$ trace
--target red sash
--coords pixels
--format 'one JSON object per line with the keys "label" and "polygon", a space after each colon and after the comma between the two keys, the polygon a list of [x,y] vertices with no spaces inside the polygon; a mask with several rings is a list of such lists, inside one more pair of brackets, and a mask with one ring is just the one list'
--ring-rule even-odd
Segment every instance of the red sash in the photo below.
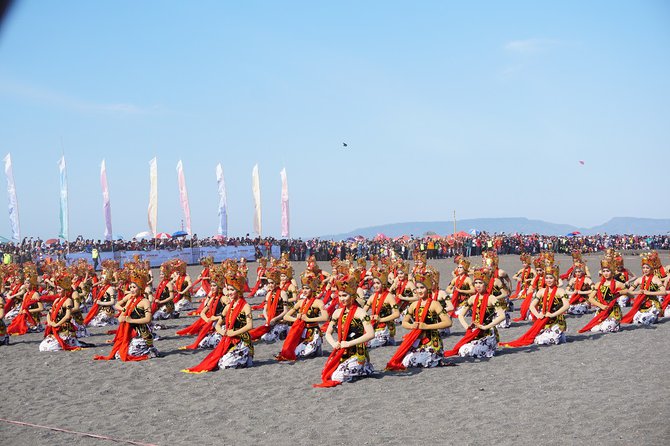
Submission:
{"label": "red sash", "polygon": [[572,273],[574,269],[574,263],[565,273],[559,276],[560,279],[565,280],[569,278]]}
{"label": "red sash", "polygon": [[510,295],[510,299],[514,299],[518,298],[522,290],[522,285],[524,290],[527,290],[527,286],[526,282],[530,273],[530,267],[525,267],[522,273],[522,275],[521,279],[517,284],[517,286],[515,292],[511,297]]}
{"label": "red sash", "polygon": [[[301,319],[295,321],[291,327],[284,342],[282,350],[275,358],[279,361],[296,361],[296,357],[295,350],[302,340],[302,333],[307,323]],[[312,297],[308,301],[304,302],[300,309],[298,314],[306,315],[309,310],[312,306],[316,298]]]}
{"label": "red sash", "polygon": [[[73,351],[80,350],[80,347],[71,346],[65,343],[63,339],[59,336],[60,327],[53,327],[48,324],[45,330],[45,338],[51,334],[57,341],[63,350],[68,351]],[[53,322],[58,322],[57,318],[62,306],[67,300],[70,296],[64,296],[55,300],[50,313],[52,323]]]}
{"label": "red sash", "polygon": [[267,297],[266,301],[269,301],[266,311],[267,319],[265,324],[253,329],[249,332],[252,340],[257,340],[262,336],[270,331],[271,327],[269,323],[276,315],[277,308],[278,304],[281,299],[281,295],[282,289],[278,288]]}
{"label": "red sash", "polygon": [[151,310],[152,310],[152,314],[156,312],[159,308],[158,307],[158,301],[160,300],[163,293],[169,282],[169,279],[165,279],[160,282],[154,295],[154,301],[153,299]]}
{"label": "red sash", "polygon": [[28,311],[28,307],[31,305],[32,297],[35,293],[35,291],[27,291],[24,295],[19,314],[15,317],[9,326],[7,326],[7,334],[14,335],[25,335],[28,331],[28,325],[36,325],[37,323],[33,317]]}
{"label": "red sash", "polygon": [[587,331],[601,323],[607,319],[618,302],[615,293],[616,286],[614,278],[610,281],[610,290],[613,294],[612,300],[608,303],[604,300],[601,288],[605,281],[603,277],[599,284],[597,293],[597,297],[600,303],[606,304],[607,308],[599,312],[588,324],[578,331],[579,333],[583,333]]}
{"label": "red sash", "polygon": [[83,322],[86,327],[99,312],[100,307],[97,302],[98,299],[104,295],[111,285],[109,284],[105,284],[102,289],[99,289],[98,292],[94,293],[94,302],[91,308],[87,314]]}
{"label": "red sash", "polygon": [[[214,321],[206,322],[200,317],[191,326],[177,332],[178,335],[182,336],[186,334],[198,334],[198,335],[194,342],[187,346],[179,348],[191,350],[197,349],[200,343],[205,337],[209,333],[213,332],[214,328]],[[210,307],[207,316],[210,317],[214,316],[219,302],[222,295],[219,295],[214,297],[210,303]],[[188,333],[183,333],[187,330],[191,331]]]}
{"label": "red sash", "polygon": [[581,294],[578,293],[578,291],[582,291],[582,288],[585,281],[586,276],[582,276],[581,278],[577,278],[575,279],[574,288],[575,292],[571,297],[569,301],[569,305],[574,305],[578,303],[582,300],[584,299]]}
{"label": "red sash", "polygon": [[[386,290],[381,293],[375,293],[371,307],[371,312],[372,312],[371,316],[379,316],[384,303],[389,292]],[[376,327],[377,322],[373,323],[373,327],[377,328]]]}
{"label": "red sash", "polygon": [[454,290],[452,293],[452,297],[451,302],[454,308],[450,316],[454,318],[456,310],[458,308],[461,302],[460,294],[457,289],[460,289],[467,278],[467,274],[464,274],[456,279],[454,286]]}
{"label": "red sash", "polygon": [[[632,307],[621,319],[620,323],[628,324],[632,323],[635,315],[640,309],[648,296],[642,292],[635,298],[633,302]],[[654,276],[652,273],[651,275],[643,277],[641,283],[641,291],[648,291],[651,285]],[[645,279],[648,279],[646,283],[645,284]]]}
{"label": "red sash", "polygon": [[[97,360],[111,360],[115,359],[115,355],[118,351],[121,361],[139,361],[149,359],[148,355],[134,356],[129,354],[128,351],[132,337],[132,333],[133,329],[130,323],[125,321],[120,323],[117,329],[111,352],[108,356],[97,355],[92,359]],[[122,313],[125,316],[129,316],[145,296],[139,295],[129,303]]]}
{"label": "red sash", "polygon": [[182,286],[187,276],[183,275],[179,275],[176,280],[175,285],[175,295],[172,301],[176,304],[177,303],[184,298],[184,295],[178,293],[182,291]]}
{"label": "red sash", "polygon": [[256,282],[254,286],[249,292],[249,297],[253,297],[258,290],[262,284],[262,281],[261,277],[264,276],[265,272],[266,272],[266,268],[259,267],[258,269],[257,267],[257,278]]}
{"label": "red sash", "polygon": [[[191,368],[182,370],[182,372],[189,373],[199,373],[210,372],[218,369],[218,362],[228,351],[233,345],[239,342],[239,339],[233,338],[229,336],[223,336],[216,348],[205,357],[201,363]],[[225,318],[225,326],[227,331],[233,330],[235,322],[247,302],[242,298],[238,298],[236,302],[231,302],[231,306]]]}
{"label": "red sash", "polygon": [[[480,325],[483,324],[488,304],[489,293],[485,294],[480,301],[480,294],[478,293],[475,297],[473,305],[473,323],[477,320]],[[475,339],[479,334],[481,330],[478,328],[474,328],[469,327],[466,331],[464,335],[451,350],[444,352],[444,356],[448,357],[456,355],[461,347]],[[478,313],[474,311],[476,309],[478,309]]]}
{"label": "red sash", "polygon": [[[322,371],[322,382],[318,384],[313,384],[313,387],[323,388],[330,387],[334,387],[341,384],[341,382],[332,380],[332,375],[339,365],[344,354],[347,349],[343,348],[339,348],[332,351],[327,360]],[[338,341],[344,341],[347,339],[351,323],[358,307],[352,304],[346,316],[346,320],[345,321],[344,308],[338,320],[337,333],[338,331]]]}
{"label": "red sash", "polygon": [[[402,363],[402,361],[412,347],[423,331],[420,329],[411,329],[403,338],[402,342],[391,359],[389,361],[386,366],[386,371],[403,371],[407,369]],[[413,321],[423,323],[429,311],[433,299],[428,297],[426,305],[421,306],[419,301],[416,306]],[[422,308],[425,309],[422,315],[421,310]]]}
{"label": "red sash", "polygon": [[[546,317],[536,320],[527,332],[514,341],[498,344],[504,347],[517,347],[526,346],[532,344],[539,333],[550,320],[549,318]],[[558,287],[554,287],[550,295],[549,290],[550,289],[546,288],[543,297],[542,312],[546,314],[546,313],[551,311],[551,307],[553,304]]]}

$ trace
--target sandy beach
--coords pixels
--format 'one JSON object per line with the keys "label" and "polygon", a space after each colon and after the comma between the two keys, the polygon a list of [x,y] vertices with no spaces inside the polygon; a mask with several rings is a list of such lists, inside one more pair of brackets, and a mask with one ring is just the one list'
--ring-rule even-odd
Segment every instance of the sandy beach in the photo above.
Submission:
{"label": "sandy beach", "polygon": [[[282,346],[257,343],[253,369],[227,370],[198,375],[183,374],[180,369],[198,364],[208,351],[178,351],[193,339],[175,336],[175,330],[193,323],[193,316],[168,321],[156,346],[166,357],[135,363],[93,361],[93,355],[109,353],[107,328],[92,328],[93,337],[85,339],[98,347],[74,352],[39,353],[38,348],[42,333],[12,338],[10,347],[0,347],[0,360],[4,373],[0,418],[157,445],[286,444],[433,444],[452,443],[464,445],[497,444],[668,444],[670,408],[670,387],[668,383],[670,321],[666,318],[650,328],[626,325],[617,334],[576,334],[593,316],[568,316],[568,343],[557,346],[503,350],[490,360],[451,359],[456,366],[399,373],[385,373],[331,389],[314,389],[311,384],[319,382],[325,357],[291,363],[277,363],[272,359]],[[105,445],[113,441],[0,422],[0,445]],[[371,350],[372,363],[380,373],[395,350],[394,346]],[[528,321],[500,331],[502,341],[514,340],[531,325]],[[454,264],[451,260],[428,261],[440,270],[444,288]],[[512,275],[521,267],[517,256],[502,256],[500,266]],[[452,348],[464,331],[456,320],[451,335],[444,339],[445,348]],[[593,275],[597,275],[599,256],[584,256]],[[626,266],[639,275],[639,258],[627,255]],[[557,256],[562,272],[569,266],[570,256]],[[255,264],[250,264],[250,284],[255,282]],[[304,269],[304,263],[293,263],[297,275]],[[199,269],[192,266],[190,273],[196,278]]]}

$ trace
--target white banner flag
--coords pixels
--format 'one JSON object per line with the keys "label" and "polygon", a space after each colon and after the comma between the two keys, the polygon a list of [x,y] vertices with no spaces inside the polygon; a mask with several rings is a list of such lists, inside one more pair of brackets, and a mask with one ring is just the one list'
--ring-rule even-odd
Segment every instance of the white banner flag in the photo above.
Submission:
{"label": "white banner flag", "polygon": [[157,212],[158,198],[157,175],[157,159],[153,158],[150,162],[150,192],[148,210],[148,222],[149,228],[154,237],[157,235]]}
{"label": "white banner flag", "polygon": [[111,205],[110,201],[108,185],[107,181],[106,168],[105,160],[103,159],[101,166],[100,179],[102,189],[103,199],[103,211],[105,222],[105,227],[104,238],[107,242],[112,240],[112,232],[111,209]]}
{"label": "white banner flag", "polygon": [[223,169],[220,163],[216,166],[216,175],[218,188],[219,200],[218,215],[219,217],[218,234],[227,237],[227,204],[226,193]]}
{"label": "white banner flag", "polygon": [[20,233],[19,214],[18,205],[11,161],[11,155],[8,153],[4,159],[5,163],[5,172],[7,180],[7,185],[9,205],[8,207],[9,211],[9,215],[12,232],[12,237],[15,242],[21,242]]}
{"label": "white banner flag", "polygon": [[68,194],[67,183],[66,161],[65,161],[64,154],[58,162],[59,171],[60,191],[60,221],[61,227],[59,237],[67,241],[69,240],[68,234],[69,230]]}
{"label": "white banner flag", "polygon": [[289,199],[287,177],[286,170],[285,168],[280,171],[280,175],[282,184],[281,199],[281,236],[285,238],[290,238],[289,221]]}
{"label": "white banner flag", "polygon": [[191,221],[190,210],[186,185],[185,179],[183,171],[183,165],[180,159],[177,165],[178,182],[180,197],[180,201],[182,208],[186,225],[186,232],[190,235],[192,235],[191,226]]}
{"label": "white banner flag", "polygon": [[262,229],[261,208],[260,187],[258,165],[256,164],[253,169],[252,174],[252,191],[254,199],[254,214],[253,227],[258,236],[262,236]]}

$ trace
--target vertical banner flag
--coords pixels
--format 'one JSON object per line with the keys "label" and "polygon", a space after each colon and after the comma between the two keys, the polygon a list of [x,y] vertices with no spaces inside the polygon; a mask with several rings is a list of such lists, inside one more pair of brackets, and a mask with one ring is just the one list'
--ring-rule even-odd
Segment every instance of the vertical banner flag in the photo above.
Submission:
{"label": "vertical banner flag", "polygon": [[11,161],[11,154],[7,154],[4,159],[5,165],[5,172],[7,183],[9,206],[8,205],[10,222],[13,235],[12,238],[17,242],[21,242],[20,235],[19,214],[18,205]]}
{"label": "vertical banner flag", "polygon": [[148,222],[149,228],[153,236],[155,237],[157,233],[157,209],[158,199],[157,176],[157,159],[154,157],[150,162],[150,190],[148,210]]}
{"label": "vertical banner flag", "polygon": [[189,204],[187,191],[182,162],[180,159],[177,165],[178,182],[180,197],[180,201],[184,216],[186,224],[186,232],[190,235],[192,235],[191,226],[191,221]]}
{"label": "vertical banner flag", "polygon": [[60,190],[60,223],[61,227],[59,237],[67,241],[69,240],[68,234],[69,230],[68,194],[67,185],[67,181],[66,162],[63,154],[58,163],[59,170]]}
{"label": "vertical banner flag", "polygon": [[289,203],[288,186],[287,179],[286,170],[287,169],[283,168],[280,173],[282,185],[281,196],[281,236],[285,238],[290,238],[289,223]]}
{"label": "vertical banner flag", "polygon": [[262,236],[261,204],[260,193],[260,184],[259,179],[258,164],[256,164],[253,169],[252,174],[252,189],[254,200],[254,214],[253,227],[258,236]]}
{"label": "vertical banner flag", "polygon": [[219,162],[216,167],[216,175],[218,188],[219,200],[218,217],[219,215],[218,235],[222,236],[227,237],[227,205],[225,184],[223,171],[222,167]]}
{"label": "vertical banner flag", "polygon": [[103,211],[105,222],[105,227],[104,238],[107,242],[112,240],[112,230],[111,211],[111,207],[108,187],[106,171],[106,166],[104,158],[101,165],[100,180],[102,189],[103,201]]}

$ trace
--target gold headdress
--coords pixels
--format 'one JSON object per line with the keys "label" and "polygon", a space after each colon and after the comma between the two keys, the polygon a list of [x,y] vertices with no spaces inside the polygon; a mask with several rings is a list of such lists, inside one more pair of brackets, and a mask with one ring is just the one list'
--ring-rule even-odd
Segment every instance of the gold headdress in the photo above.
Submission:
{"label": "gold headdress", "polygon": [[389,272],[385,267],[379,268],[376,267],[370,270],[370,271],[373,278],[378,279],[381,283],[382,287],[386,288],[388,285],[388,280]]}
{"label": "gold headdress", "polygon": [[280,280],[280,273],[278,269],[274,268],[270,268],[266,273],[266,278],[273,281],[274,283],[278,285]]}
{"label": "gold headdress", "polygon": [[225,277],[225,281],[227,286],[231,286],[240,293],[244,292],[244,287],[245,283],[244,278],[240,276],[231,269],[227,269]]}
{"label": "gold headdress", "polygon": [[413,256],[415,263],[420,261],[424,263],[425,265],[427,262],[426,256],[425,252],[422,252],[418,250],[416,250],[415,252],[414,250]]}
{"label": "gold headdress", "polygon": [[525,264],[530,264],[532,259],[531,258],[530,254],[524,252],[520,254],[520,261]]}
{"label": "gold headdress", "polygon": [[462,257],[457,263],[459,267],[461,265],[466,272],[469,270],[471,264],[470,261]]}
{"label": "gold headdress", "polygon": [[317,291],[321,285],[319,277],[307,270],[301,274],[301,283],[303,287],[308,287],[313,291]]}
{"label": "gold headdress", "polygon": [[283,274],[287,276],[289,280],[293,278],[294,272],[292,266],[288,265],[283,266],[285,267],[279,268],[279,271],[280,275]]}
{"label": "gold headdress", "polygon": [[358,284],[358,279],[353,276],[349,276],[346,280],[342,279],[335,279],[335,286],[339,292],[345,292],[350,295],[355,297],[357,292]]}
{"label": "gold headdress", "polygon": [[616,261],[612,258],[607,256],[602,259],[600,263],[601,267],[601,269],[608,269],[613,272],[616,270]]}
{"label": "gold headdress", "polygon": [[215,265],[211,267],[210,271],[211,281],[217,285],[220,290],[222,290],[226,284],[226,269],[224,265],[218,264],[220,265]]}
{"label": "gold headdress", "polygon": [[644,254],[640,254],[641,263],[641,267],[642,266],[646,265],[653,269],[654,267],[654,260],[652,256],[650,255],[653,253],[642,253]]}
{"label": "gold headdress", "polygon": [[401,260],[397,262],[396,266],[396,270],[399,272],[401,271],[408,275],[409,271],[409,264],[406,262]]}
{"label": "gold headdress", "polygon": [[419,272],[414,275],[414,283],[421,283],[429,290],[433,289],[436,282],[435,272],[432,268],[427,268],[425,272]]}
{"label": "gold headdress", "polygon": [[268,262],[268,259],[264,257],[260,257],[258,260],[259,265],[262,267],[266,267]]}
{"label": "gold headdress", "polygon": [[213,258],[212,256],[208,256],[200,259],[200,264],[205,267],[211,267],[213,264],[214,263]]}
{"label": "gold headdress", "polygon": [[26,278],[29,282],[31,286],[36,286],[38,282],[38,276],[37,269],[35,264],[31,262],[27,262],[23,264],[23,272]]}
{"label": "gold headdress", "polygon": [[545,267],[545,276],[548,275],[552,275],[555,279],[559,280],[559,267],[560,266],[556,265],[547,264]]}
{"label": "gold headdress", "polygon": [[491,276],[491,272],[489,268],[476,268],[474,271],[473,276],[473,280],[475,281],[479,280],[487,284],[490,282]]}
{"label": "gold headdress", "polygon": [[148,271],[144,269],[140,268],[133,268],[130,272],[129,276],[131,283],[135,283],[142,292],[145,289],[150,279]]}
{"label": "gold headdress", "polygon": [[573,249],[571,254],[573,259],[573,263],[574,261],[575,263],[582,260],[582,255],[581,250],[577,249]]}
{"label": "gold headdress", "polygon": [[69,272],[65,271],[61,271],[58,275],[56,279],[56,285],[64,290],[71,290],[72,288],[72,277]]}

